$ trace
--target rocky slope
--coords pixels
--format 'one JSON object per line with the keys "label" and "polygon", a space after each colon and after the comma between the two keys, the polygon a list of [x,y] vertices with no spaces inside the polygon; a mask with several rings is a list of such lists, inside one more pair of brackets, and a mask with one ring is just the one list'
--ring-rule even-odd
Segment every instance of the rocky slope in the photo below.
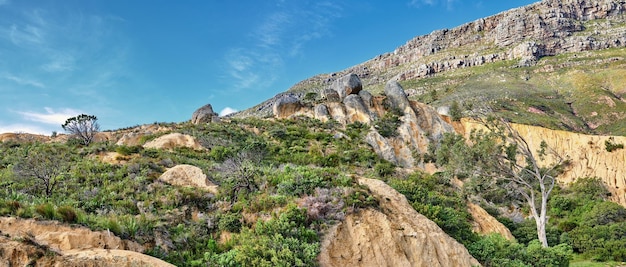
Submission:
{"label": "rocky slope", "polygon": [[368,208],[358,213],[349,215],[346,219],[331,229],[322,242],[322,249],[318,258],[321,266],[479,266],[480,264],[470,255],[465,247],[446,234],[436,224],[414,210],[408,202],[405,197],[381,181],[359,177],[359,183],[368,187],[371,191],[380,201],[379,209]]}
{"label": "rocky slope", "polygon": [[[576,0],[545,0],[535,4],[511,10],[450,29],[439,30],[427,35],[416,37],[392,52],[380,55],[368,61],[335,73],[317,75],[295,85],[288,91],[234,116],[271,116],[273,104],[285,95],[302,100],[309,93],[314,92],[320,95],[348,74],[356,74],[361,80],[364,88],[375,95],[382,93],[386,83],[391,80],[400,82],[405,88],[410,99],[426,102],[437,107],[448,106],[454,101],[476,109],[479,105],[487,105],[520,122],[529,123],[528,119],[539,125],[556,129],[565,129],[589,133],[614,134],[625,134],[626,130],[614,122],[626,118],[626,91],[623,87],[623,70],[625,63],[622,50],[611,53],[596,53],[626,46],[626,1],[602,0],[598,1]],[[537,111],[541,112],[552,119],[538,118]],[[614,103],[608,106],[601,103]]]}

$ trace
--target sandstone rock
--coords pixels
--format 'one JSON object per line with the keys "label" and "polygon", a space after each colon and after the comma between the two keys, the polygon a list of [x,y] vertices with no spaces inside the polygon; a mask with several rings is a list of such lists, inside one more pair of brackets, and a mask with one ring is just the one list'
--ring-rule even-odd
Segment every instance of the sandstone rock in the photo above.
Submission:
{"label": "sandstone rock", "polygon": [[[12,239],[5,236],[0,236],[0,266],[19,266],[64,267],[92,267],[145,266],[172,267],[173,265],[156,258],[147,255],[132,251],[115,249],[103,249],[99,248],[81,249],[76,249],[63,251],[47,250],[40,246],[26,242],[16,241],[23,237],[15,237]],[[38,242],[36,239],[32,241]]]}
{"label": "sandstone rock", "polygon": [[395,149],[391,142],[394,141],[387,139],[382,136],[376,131],[370,131],[366,136],[365,140],[374,150],[376,154],[393,164],[398,165],[398,161],[396,157]]}
{"label": "sandstone rock", "polygon": [[285,95],[279,99],[274,103],[273,110],[274,116],[278,118],[286,118],[294,114],[299,111],[302,107],[302,105],[298,98],[289,95]]}
{"label": "sandstone rock", "polygon": [[398,109],[403,112],[410,106],[409,101],[401,85],[396,81],[392,80],[387,83],[384,90],[387,97],[391,103],[392,107]]}
{"label": "sandstone rock", "polygon": [[332,85],[332,88],[339,94],[340,100],[351,94],[357,94],[363,89],[362,84],[360,78],[356,74],[352,73],[337,79]]}
{"label": "sandstone rock", "polygon": [[363,102],[363,101],[359,95],[352,94],[346,97],[343,102],[346,108],[347,116],[347,120],[351,122],[360,122],[368,124],[371,122],[371,117],[368,109]]}
{"label": "sandstone rock", "polygon": [[194,137],[188,135],[177,133],[169,133],[171,134],[164,135],[146,143],[142,146],[145,148],[166,149],[171,150],[178,147],[186,147],[191,148],[197,150],[206,150]]}
{"label": "sandstone rock", "polygon": [[488,213],[481,207],[473,203],[468,203],[468,212],[471,214],[473,222],[472,221],[473,231],[480,234],[484,234],[497,233],[501,235],[505,238],[509,240],[516,240],[512,234],[509,229]]}
{"label": "sandstone rock", "polygon": [[341,102],[341,98],[338,92],[333,89],[325,89],[322,94],[323,98],[324,99],[328,102]]}
{"label": "sandstone rock", "polygon": [[470,255],[465,247],[443,232],[436,224],[414,210],[404,196],[379,180],[359,178],[359,183],[368,187],[371,191],[380,201],[380,209],[367,209],[355,214],[348,215],[344,221],[331,228],[322,241],[321,253],[318,257],[321,266],[479,266],[480,264]]}
{"label": "sandstone rock", "polygon": [[375,106],[374,105],[373,95],[369,92],[365,90],[361,90],[358,94],[362,100],[365,104],[367,106],[371,108]]}
{"label": "sandstone rock", "polygon": [[218,192],[217,185],[215,185],[208,180],[207,177],[200,168],[190,165],[178,165],[164,172],[158,179],[159,180],[172,185],[181,186],[188,186],[195,187],[207,190],[215,194],[219,193]]}
{"label": "sandstone rock", "polygon": [[102,231],[92,231],[84,227],[71,227],[65,226],[55,221],[47,221],[41,222],[31,219],[22,219],[10,217],[0,217],[0,232],[14,238],[23,237],[27,234],[31,236],[39,244],[45,245],[56,252],[72,250],[100,249],[119,249],[143,252],[143,247],[135,242],[121,239],[110,232]]}
{"label": "sandstone rock", "polygon": [[211,104],[205,104],[207,105],[201,107],[198,109],[192,114],[191,123],[196,124],[208,123],[213,122],[219,121],[219,114],[213,111]]}
{"label": "sandstone rock", "polygon": [[330,114],[327,106],[323,104],[319,104],[315,107],[314,114],[314,118],[318,119],[323,122],[325,122],[329,120]]}

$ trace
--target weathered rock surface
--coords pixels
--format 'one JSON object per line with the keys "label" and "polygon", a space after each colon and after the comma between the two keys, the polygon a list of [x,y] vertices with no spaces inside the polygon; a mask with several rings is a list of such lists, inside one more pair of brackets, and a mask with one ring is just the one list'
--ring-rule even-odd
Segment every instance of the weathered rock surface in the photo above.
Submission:
{"label": "weathered rock surface", "polygon": [[443,232],[436,224],[414,210],[404,196],[379,180],[359,178],[359,183],[368,187],[371,191],[380,201],[380,209],[366,209],[354,214],[348,215],[344,221],[331,228],[322,241],[321,253],[318,257],[321,266],[476,266],[480,265],[469,253],[465,247]]}
{"label": "weathered rock surface", "polygon": [[[129,241],[120,239],[111,233],[103,231],[95,232],[83,227],[69,227],[53,221],[37,221],[30,219],[21,219],[10,217],[0,217],[0,230],[3,234],[0,238],[0,266],[110,266],[174,266],[163,261],[140,253],[143,249],[142,245]],[[27,242],[22,242],[17,240],[30,240]]]}
{"label": "weathered rock surface", "polygon": [[207,177],[200,168],[190,165],[186,165],[178,165],[171,168],[164,173],[158,178],[159,180],[172,185],[181,186],[188,186],[205,189],[215,194],[218,192],[218,186],[210,182]]}
{"label": "weathered rock surface", "polygon": [[191,123],[196,124],[215,122],[219,121],[219,114],[213,111],[211,104],[207,104],[199,108],[192,114]]}
{"label": "weathered rock surface", "polygon": [[513,240],[515,239],[509,229],[488,213],[483,208],[478,205],[472,203],[468,203],[468,212],[471,214],[473,222],[472,221],[473,231],[480,234],[486,234],[497,233],[501,235],[505,238],[509,240]]}
{"label": "weathered rock surface", "polygon": [[346,75],[335,80],[331,87],[333,89],[338,93],[340,99],[343,99],[349,95],[354,94],[358,94],[363,88],[361,81],[357,75],[353,73],[349,73],[351,74]]}
{"label": "weathered rock surface", "polygon": [[192,136],[187,135],[179,133],[170,133],[157,138],[144,144],[143,147],[145,148],[166,149],[171,150],[175,148],[186,147],[191,148],[195,150],[205,150],[205,148]]}
{"label": "weathered rock surface", "polygon": [[[545,141],[549,147],[553,148],[562,156],[570,159],[571,163],[562,175],[558,177],[559,181],[564,184],[570,183],[579,178],[586,177],[597,177],[604,181],[608,189],[611,193],[610,200],[620,204],[626,207],[626,149],[620,149],[610,152],[606,151],[605,146],[605,141],[612,137],[612,142],[617,143],[626,144],[626,137],[620,136],[602,136],[588,135],[556,130],[552,130],[540,127],[525,125],[513,124],[514,128],[529,142],[533,151],[537,151],[540,147],[541,140]],[[481,128],[481,126],[468,120],[462,120],[464,134],[469,134],[472,129]],[[550,156],[545,159],[550,161]]]}
{"label": "weathered rock surface", "polygon": [[278,118],[286,118],[298,112],[302,108],[302,104],[299,99],[293,96],[289,95],[285,95],[279,99],[274,103],[273,112],[274,116]]}

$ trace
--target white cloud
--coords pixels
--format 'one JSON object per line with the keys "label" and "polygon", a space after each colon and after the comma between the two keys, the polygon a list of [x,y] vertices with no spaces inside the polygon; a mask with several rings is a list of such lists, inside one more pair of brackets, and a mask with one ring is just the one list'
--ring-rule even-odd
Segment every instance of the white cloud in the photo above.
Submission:
{"label": "white cloud", "polygon": [[236,112],[239,111],[230,107],[226,107],[220,111],[219,114],[221,116],[225,116]]}
{"label": "white cloud", "polygon": [[36,125],[26,124],[19,124],[1,125],[0,123],[0,134],[3,133],[29,133],[33,134],[50,135],[52,131],[41,127]]}
{"label": "white cloud", "polygon": [[16,76],[11,74],[5,74],[4,77],[5,79],[10,80],[18,84],[23,85],[27,85],[41,88],[45,88],[45,85],[37,80],[19,77]]}
{"label": "white cloud", "polygon": [[21,111],[17,111],[17,113],[22,115],[25,120],[39,122],[47,124],[51,124],[60,125],[64,123],[68,118],[76,116],[82,113],[81,111],[69,108],[59,109],[61,110],[55,110],[49,107],[45,107],[45,113],[28,111],[26,112]]}

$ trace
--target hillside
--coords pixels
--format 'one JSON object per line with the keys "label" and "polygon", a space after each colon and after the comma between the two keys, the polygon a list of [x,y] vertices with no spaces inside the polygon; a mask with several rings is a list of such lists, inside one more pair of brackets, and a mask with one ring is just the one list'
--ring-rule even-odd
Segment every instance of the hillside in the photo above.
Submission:
{"label": "hillside", "polygon": [[[53,137],[24,134],[0,134],[0,266],[480,266],[567,266],[571,263],[621,266],[626,260],[626,101],[626,0],[548,0],[414,39],[394,51],[338,73],[315,76],[250,109],[227,117],[218,117],[209,103],[195,111],[189,122],[157,123],[97,133],[93,143],[84,143],[76,136],[62,133]],[[540,195],[545,187],[550,188],[546,201],[545,246],[541,241],[533,207],[542,199],[525,199],[529,193]],[[513,131],[505,135],[492,135],[498,131],[479,131],[490,125],[467,115],[492,111]],[[521,158],[518,152],[526,146],[537,158]],[[513,144],[508,140],[517,133],[525,141]],[[524,178],[524,184],[513,184],[511,176]]]}
{"label": "hillside", "polygon": [[[427,35],[414,38],[390,53],[382,54],[368,61],[335,73],[318,75],[298,83],[284,93],[302,98],[309,92],[321,93],[325,88],[330,88],[336,79],[350,73],[356,73],[362,81],[364,87],[374,94],[381,94],[386,81],[397,79],[406,90],[410,99],[430,104],[435,107],[448,107],[455,101],[466,110],[476,110],[480,103],[516,122],[556,129],[595,134],[626,135],[626,129],[620,121],[626,119],[625,55],[626,37],[626,3],[622,1],[603,0],[599,1],[546,0],[532,5],[511,10],[450,29],[439,30]],[[274,98],[243,112],[239,116],[269,116]]]}

